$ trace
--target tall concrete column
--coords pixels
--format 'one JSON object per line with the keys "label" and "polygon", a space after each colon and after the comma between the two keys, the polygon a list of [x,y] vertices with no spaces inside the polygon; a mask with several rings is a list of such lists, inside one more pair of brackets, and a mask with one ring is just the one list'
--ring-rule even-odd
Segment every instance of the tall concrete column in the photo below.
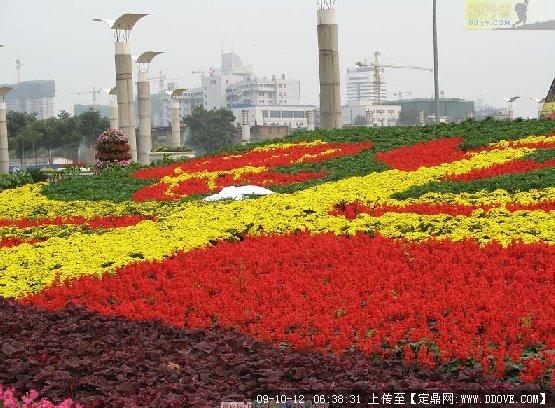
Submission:
{"label": "tall concrete column", "polygon": [[9,172],[9,161],[8,138],[6,117],[6,104],[2,99],[0,102],[0,174],[4,174]]}
{"label": "tall concrete column", "polygon": [[110,99],[110,129],[119,129],[118,116],[118,105],[117,100]]}
{"label": "tall concrete column", "polygon": [[171,105],[172,127],[171,125],[172,130],[171,135],[171,147],[181,147],[181,123],[180,106],[179,101],[173,100]]}
{"label": "tall concrete column", "polygon": [[151,120],[150,82],[147,72],[139,72],[137,85],[138,105],[139,132],[138,143],[138,162],[142,165],[150,165],[150,153],[152,149]]}
{"label": "tall concrete column", "polygon": [[306,112],[307,122],[307,131],[314,131],[315,129],[315,111],[313,110],[309,110]]}
{"label": "tall concrete column", "polygon": [[331,8],[322,8],[317,11],[318,22],[317,31],[318,35],[319,55],[320,97],[320,121],[322,129],[342,129],[342,123],[340,87],[340,73],[338,43],[338,28],[335,9]]}
{"label": "tall concrete column", "polygon": [[247,143],[251,141],[250,127],[249,120],[249,111],[247,110],[242,110],[242,142]]}
{"label": "tall concrete column", "polygon": [[118,114],[118,122],[119,128],[129,141],[130,148],[132,157],[132,161],[137,161],[137,145],[135,128],[134,123],[134,111],[133,107],[134,103],[132,72],[132,59],[130,51],[130,42],[115,42],[115,49],[116,81],[117,92]]}

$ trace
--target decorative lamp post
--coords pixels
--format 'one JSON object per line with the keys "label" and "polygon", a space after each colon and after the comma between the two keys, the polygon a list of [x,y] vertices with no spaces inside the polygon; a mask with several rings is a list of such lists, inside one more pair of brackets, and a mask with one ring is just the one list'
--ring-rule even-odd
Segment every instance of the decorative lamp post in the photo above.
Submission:
{"label": "decorative lamp post", "polygon": [[156,56],[162,54],[162,52],[147,51],[140,55],[136,60],[138,67],[138,77],[137,86],[138,108],[139,129],[138,144],[138,162],[142,165],[150,165],[150,155],[152,148],[151,110],[150,89],[150,81],[148,73],[149,65]]}
{"label": "decorative lamp post", "polygon": [[0,174],[9,173],[9,156],[8,137],[6,117],[6,112],[5,95],[11,91],[12,87],[1,87],[0,90]]}
{"label": "decorative lamp post", "polygon": [[140,19],[148,14],[124,14],[115,20],[109,19],[93,19],[93,21],[103,22],[114,31],[115,39],[115,58],[118,113],[118,127],[129,141],[133,161],[137,161],[137,143],[135,131],[134,116],[134,101],[132,71],[132,63],[131,50],[129,40],[131,31],[139,19]]}
{"label": "decorative lamp post", "polygon": [[188,90],[183,88],[179,88],[172,91],[166,91],[167,94],[171,96],[172,101],[171,106],[171,147],[176,148],[181,147],[181,123],[180,106],[178,98],[184,94]]}

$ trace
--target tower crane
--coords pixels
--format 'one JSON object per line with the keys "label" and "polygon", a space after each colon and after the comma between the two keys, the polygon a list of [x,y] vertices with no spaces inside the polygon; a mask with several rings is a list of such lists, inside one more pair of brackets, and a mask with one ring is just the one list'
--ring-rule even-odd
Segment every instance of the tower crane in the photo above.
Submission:
{"label": "tower crane", "polygon": [[19,57],[17,57],[16,62],[15,69],[16,67],[17,77],[17,83],[20,83],[21,81],[21,70],[23,66]]}
{"label": "tower crane", "polygon": [[[158,80],[159,82],[159,92],[162,93],[166,90],[166,85],[165,87],[166,80],[166,76],[164,76],[161,70],[159,73],[159,76],[155,77],[150,77],[150,80]],[[172,78],[167,81],[175,81],[181,79],[179,78]]]}
{"label": "tower crane", "polygon": [[357,62],[356,66],[367,69],[363,71],[373,71],[373,91],[374,95],[373,99],[379,104],[386,96],[385,84],[383,80],[383,73],[385,72],[385,68],[398,69],[409,69],[427,71],[431,73],[433,72],[433,68],[428,68],[412,65],[400,66],[389,64],[384,64],[380,62],[381,52],[375,52],[373,62],[369,63],[365,60],[364,62]]}
{"label": "tower crane", "polygon": [[92,96],[93,107],[95,107],[97,104],[97,95],[98,95],[104,91],[101,89],[97,89],[95,86],[94,88],[93,86],[92,91],[90,91],[70,92],[70,94],[78,95],[91,94]]}
{"label": "tower crane", "polygon": [[399,97],[399,101],[402,101],[404,96],[411,96],[412,94],[412,92],[405,92],[401,91],[399,92],[394,94],[394,96],[398,96]]}

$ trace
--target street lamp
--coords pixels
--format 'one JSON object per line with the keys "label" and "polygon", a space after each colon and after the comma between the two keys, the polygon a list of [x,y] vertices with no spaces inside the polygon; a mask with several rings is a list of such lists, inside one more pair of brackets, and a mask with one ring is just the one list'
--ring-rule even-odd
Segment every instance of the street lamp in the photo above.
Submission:
{"label": "street lamp", "polygon": [[102,89],[105,94],[109,96],[109,112],[110,128],[115,130],[119,129],[118,124],[118,116],[117,93],[117,87],[112,88]]}
{"label": "street lamp", "polygon": [[512,97],[503,99],[508,103],[508,116],[509,120],[514,120],[514,112],[513,105],[515,101],[521,98],[520,96],[516,96]]}
{"label": "street lamp", "polygon": [[140,55],[135,61],[138,65],[138,77],[137,86],[138,108],[139,128],[138,145],[138,162],[142,165],[150,165],[150,155],[152,148],[151,112],[150,87],[150,81],[148,73],[149,65],[156,56],[162,54],[162,52],[152,51],[147,51]]}
{"label": "street lamp", "polygon": [[118,111],[118,122],[119,128],[129,141],[133,161],[137,161],[137,144],[134,121],[134,101],[132,71],[132,60],[129,40],[131,32],[137,21],[148,14],[124,14],[116,19],[93,19],[93,21],[102,22],[106,24],[110,29],[114,30],[115,42],[115,54],[116,80]]}
{"label": "street lamp", "polygon": [[8,137],[7,128],[6,111],[5,96],[11,91],[12,87],[0,87],[0,174],[9,173],[9,154]]}
{"label": "street lamp", "polygon": [[181,146],[181,123],[180,106],[178,98],[182,96],[188,89],[183,88],[179,88],[172,91],[165,91],[170,96],[172,100],[171,105],[171,147],[177,148]]}
{"label": "street lamp", "polygon": [[439,79],[439,72],[438,49],[438,45],[437,22],[437,0],[433,0],[433,42],[434,64],[434,77],[435,99],[435,105],[436,121],[439,125],[440,121],[440,102]]}

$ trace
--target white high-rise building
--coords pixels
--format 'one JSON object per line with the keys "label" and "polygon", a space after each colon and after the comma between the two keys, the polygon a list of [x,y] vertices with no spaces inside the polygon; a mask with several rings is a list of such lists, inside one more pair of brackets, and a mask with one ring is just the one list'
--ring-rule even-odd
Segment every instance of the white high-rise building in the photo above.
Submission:
{"label": "white high-rise building", "polygon": [[387,92],[385,84],[382,82],[380,90],[376,89],[373,76],[374,74],[372,68],[368,67],[356,67],[347,69],[346,85],[347,87],[347,101],[350,103],[359,103],[366,101],[378,102],[378,93],[382,101],[387,99]]}

